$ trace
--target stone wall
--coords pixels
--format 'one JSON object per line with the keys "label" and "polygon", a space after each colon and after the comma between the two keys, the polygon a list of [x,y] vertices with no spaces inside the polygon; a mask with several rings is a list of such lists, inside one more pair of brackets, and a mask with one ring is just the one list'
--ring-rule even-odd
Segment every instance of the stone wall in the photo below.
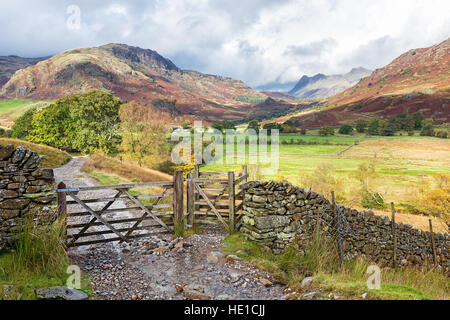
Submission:
{"label": "stone wall", "polygon": [[37,153],[20,146],[16,148],[12,145],[0,146],[0,250],[11,248],[17,234],[23,225],[23,221],[27,216],[32,215],[34,219],[39,219],[39,221],[54,219],[55,215],[56,196],[51,192],[55,187],[55,181],[52,169],[40,168],[39,164],[42,159]]}
{"label": "stone wall", "polygon": [[[301,250],[305,248],[310,241],[314,231],[318,227],[327,234],[335,234],[337,215],[330,202],[322,195],[294,186],[287,182],[263,181],[265,182],[251,181],[242,186],[245,192],[243,210],[244,215],[242,225],[240,230],[249,238],[269,249],[275,254],[279,254],[295,240]],[[343,238],[344,255],[347,260],[362,254],[380,266],[392,266],[393,260],[393,242],[392,223],[388,217],[377,216],[371,211],[360,211],[339,205],[337,207],[342,214]],[[430,232],[414,229],[409,225],[396,222],[397,250],[396,259],[397,265],[422,265],[433,260]],[[439,265],[448,272],[450,268],[450,235],[446,233],[435,233],[434,237]]]}

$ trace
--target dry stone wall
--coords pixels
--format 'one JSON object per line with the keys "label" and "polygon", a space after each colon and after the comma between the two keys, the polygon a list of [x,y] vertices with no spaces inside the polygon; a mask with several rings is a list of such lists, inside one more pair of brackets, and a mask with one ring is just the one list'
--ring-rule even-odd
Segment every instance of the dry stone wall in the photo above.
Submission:
{"label": "dry stone wall", "polygon": [[55,187],[55,181],[52,169],[41,168],[39,164],[42,159],[36,152],[27,149],[22,146],[16,148],[12,145],[0,146],[0,250],[11,248],[17,236],[23,225],[24,219],[28,216],[33,215],[33,219],[41,221],[47,221],[55,219],[55,212],[56,198],[52,191]]}
{"label": "dry stone wall", "polygon": [[[243,186],[244,191],[243,218],[240,231],[248,237],[276,254],[280,253],[295,241],[298,245],[300,250],[304,250],[310,242],[316,228],[330,235],[336,235],[337,210],[333,210],[332,203],[323,196],[306,189],[294,186],[288,182],[268,181],[250,181]],[[342,233],[344,254],[347,261],[362,254],[380,266],[393,266],[393,240],[392,223],[388,217],[377,216],[371,211],[360,211],[340,205],[336,205],[342,216]],[[431,233],[400,223],[396,223],[397,250],[396,257],[397,265],[423,265],[427,262],[434,262],[431,241]],[[434,233],[434,238],[437,256],[438,265],[448,272],[450,268],[450,237],[448,233]]]}

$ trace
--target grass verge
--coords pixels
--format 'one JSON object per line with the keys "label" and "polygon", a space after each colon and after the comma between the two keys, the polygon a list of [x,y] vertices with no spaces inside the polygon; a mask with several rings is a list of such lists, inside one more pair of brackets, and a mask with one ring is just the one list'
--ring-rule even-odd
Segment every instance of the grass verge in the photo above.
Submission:
{"label": "grass verge", "polygon": [[227,237],[224,241],[224,250],[229,254],[235,254],[258,267],[273,274],[278,280],[297,292],[302,292],[301,281],[308,276],[314,276],[313,287],[320,290],[326,297],[329,292],[336,296],[343,296],[349,299],[361,299],[362,293],[367,293],[367,299],[382,300],[450,300],[450,279],[440,272],[433,270],[428,271],[411,268],[404,268],[395,270],[389,269],[382,269],[381,274],[382,284],[380,290],[368,289],[366,282],[370,274],[365,274],[369,264],[360,258],[346,262],[343,272],[339,271],[339,266],[337,254],[334,244],[316,234],[308,247],[303,252],[293,246],[288,248],[280,255],[274,255],[263,250],[255,243],[246,239],[241,233],[235,233]]}
{"label": "grass verge", "polygon": [[[57,221],[52,224],[38,224],[31,218],[27,218],[24,223],[23,230],[19,235],[13,252],[0,252],[0,300],[32,300],[36,299],[34,290],[38,288],[54,286],[65,286],[69,274],[66,273],[68,267],[71,263],[66,253],[64,237],[64,226],[61,221]],[[82,290],[91,295],[88,278],[84,277],[82,280]]]}
{"label": "grass verge", "polygon": [[15,147],[22,146],[26,148],[36,152],[40,155],[45,157],[45,159],[42,163],[43,166],[50,168],[56,168],[61,166],[68,162],[72,158],[68,153],[55,148],[43,145],[36,144],[29,142],[17,139],[4,138],[0,138],[0,145],[6,145],[11,144],[15,146]]}

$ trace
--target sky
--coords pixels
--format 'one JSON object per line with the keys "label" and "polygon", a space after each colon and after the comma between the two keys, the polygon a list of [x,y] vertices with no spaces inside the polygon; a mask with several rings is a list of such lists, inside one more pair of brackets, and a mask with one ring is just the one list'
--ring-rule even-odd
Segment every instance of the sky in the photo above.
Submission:
{"label": "sky", "polygon": [[254,87],[275,81],[281,83],[296,81],[303,75],[346,73],[356,66],[372,69],[383,67],[401,54],[411,49],[425,47],[441,42],[450,37],[450,0],[265,0],[169,0],[165,1],[139,0],[117,1],[93,0],[0,0],[0,55],[15,55],[27,57],[36,57],[53,55],[69,49],[103,45],[109,43],[123,43],[157,51],[183,69],[187,69],[239,79]]}

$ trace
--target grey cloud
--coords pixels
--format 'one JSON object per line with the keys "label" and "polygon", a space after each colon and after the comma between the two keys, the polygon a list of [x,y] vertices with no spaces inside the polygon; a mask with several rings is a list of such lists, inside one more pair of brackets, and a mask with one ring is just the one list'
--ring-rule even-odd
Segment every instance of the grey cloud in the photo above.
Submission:
{"label": "grey cloud", "polygon": [[[182,69],[193,69],[207,73],[235,77],[251,85],[266,83],[278,79],[293,81],[303,74],[346,72],[357,65],[372,68],[381,67],[403,52],[414,47],[430,45],[431,40],[436,41],[449,34],[449,22],[445,15],[450,7],[448,1],[438,0],[423,5],[422,0],[408,0],[408,8],[414,8],[404,14],[405,9],[399,6],[400,13],[384,20],[386,15],[377,15],[377,19],[368,19],[375,14],[372,9],[391,10],[392,3],[387,0],[380,0],[374,5],[372,0],[356,0],[352,1],[322,0],[313,1],[299,0],[243,0],[239,1],[219,0],[137,0],[131,1],[111,0],[43,0],[37,1],[15,0],[0,0],[0,55],[16,55],[28,57],[46,56],[77,47],[99,46],[113,41],[155,50],[170,59]],[[67,7],[72,4],[78,5],[81,10],[82,30],[69,31],[66,27]],[[106,12],[112,4],[125,7],[127,14]],[[426,15],[421,13],[425,10],[429,10]],[[416,30],[427,30],[421,33]],[[349,36],[352,40],[349,46]]]}
{"label": "grey cloud", "polygon": [[330,51],[338,45],[338,43],[335,39],[331,38],[327,38],[322,40],[308,43],[303,45],[296,45],[290,46],[286,49],[285,54],[289,55],[300,56],[315,56],[320,55],[326,51]]}

